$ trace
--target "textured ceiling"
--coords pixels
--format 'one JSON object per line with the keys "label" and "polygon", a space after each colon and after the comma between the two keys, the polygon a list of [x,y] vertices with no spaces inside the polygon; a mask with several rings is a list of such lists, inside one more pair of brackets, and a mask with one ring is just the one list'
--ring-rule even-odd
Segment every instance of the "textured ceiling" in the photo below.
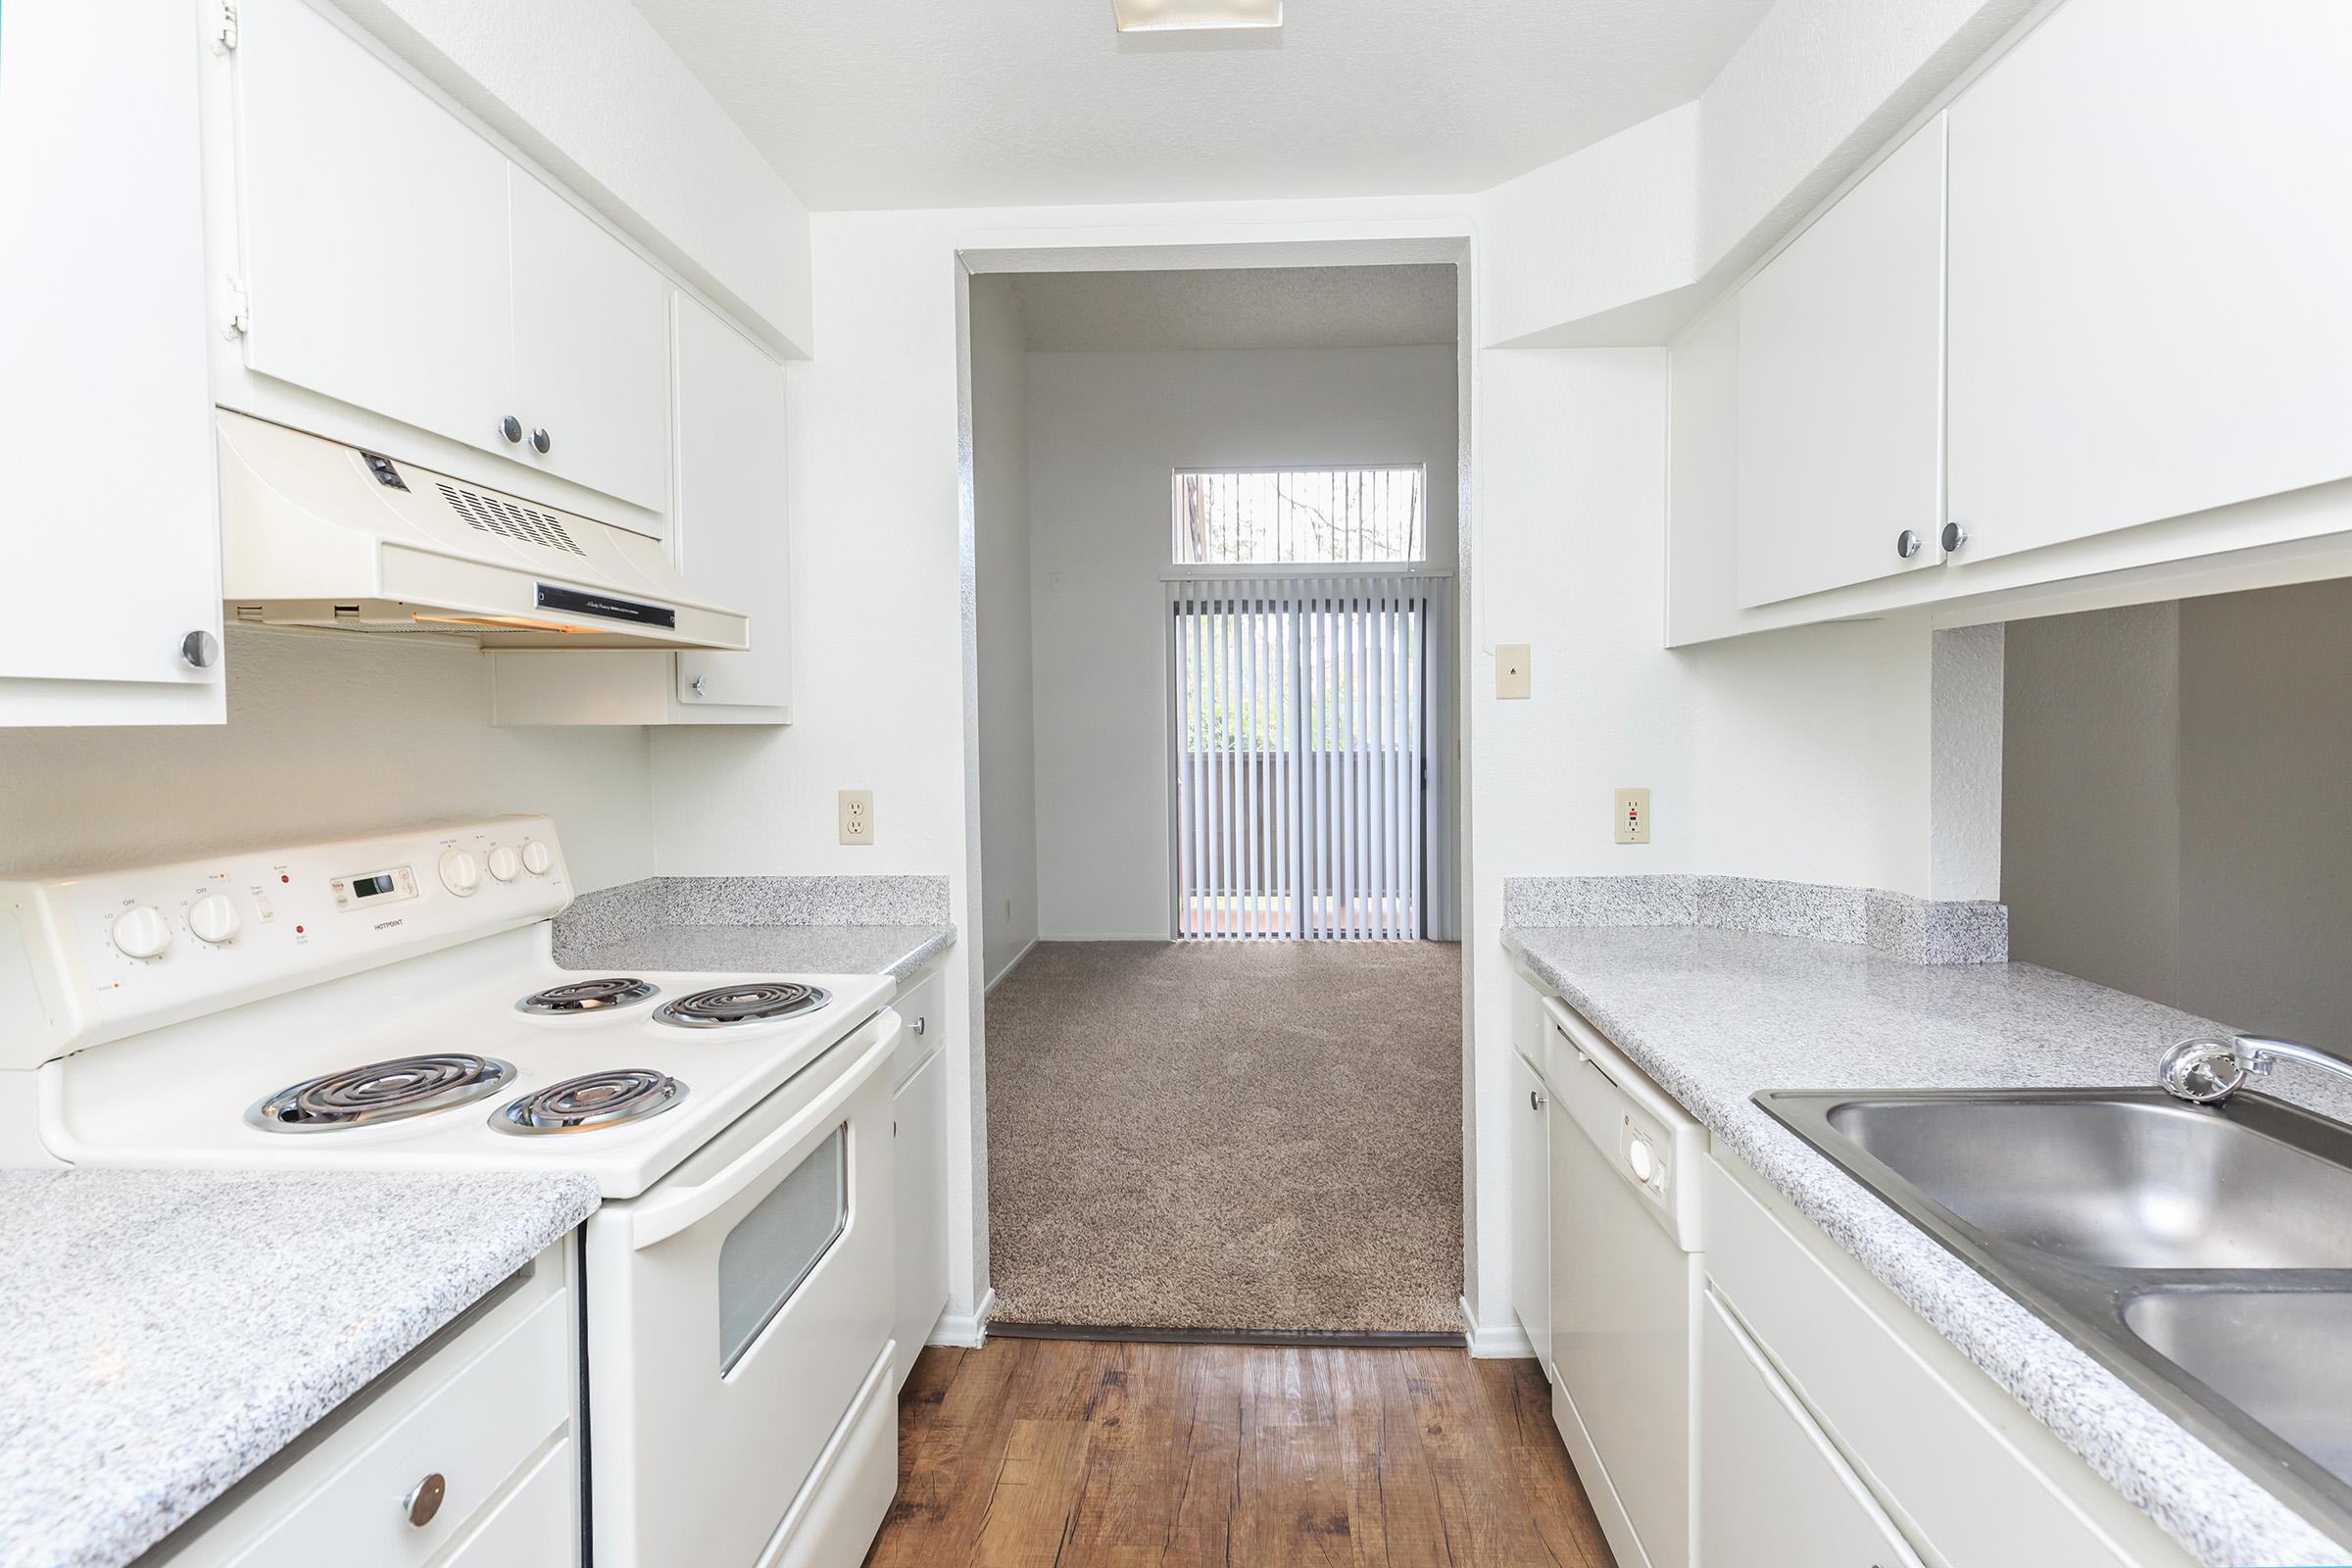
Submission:
{"label": "textured ceiling", "polygon": [[1764,0],[1288,0],[1282,28],[1251,32],[1118,35],[1108,0],[910,0],[848,5],[808,0],[638,0],[639,7],[810,207],[836,209],[1451,192],[1483,189],[1697,96],[1769,5]]}
{"label": "textured ceiling", "polygon": [[1455,270],[1449,266],[1381,267],[1036,273],[1013,276],[1011,286],[1028,349],[1045,352],[1344,347],[1448,344],[1455,342]]}

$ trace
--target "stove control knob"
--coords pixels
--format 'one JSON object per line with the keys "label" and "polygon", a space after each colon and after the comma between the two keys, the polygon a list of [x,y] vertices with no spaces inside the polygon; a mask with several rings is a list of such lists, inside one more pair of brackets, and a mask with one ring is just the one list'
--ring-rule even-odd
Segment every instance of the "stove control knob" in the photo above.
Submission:
{"label": "stove control knob", "polygon": [[482,871],[480,860],[468,851],[453,848],[446,851],[440,858],[438,868],[441,881],[451,893],[461,898],[473,896],[481,883]]}
{"label": "stove control knob", "polygon": [[552,851],[543,843],[536,841],[527,841],[521,846],[520,857],[524,868],[534,875],[544,875],[552,868],[553,860]]}
{"label": "stove control knob", "polygon": [[223,945],[235,940],[241,929],[241,916],[232,900],[223,892],[215,891],[202,894],[190,904],[187,913],[189,928],[198,939],[211,945]]}
{"label": "stove control knob", "polygon": [[492,847],[487,858],[487,863],[490,874],[501,882],[511,882],[519,874],[521,867],[520,858],[514,849],[504,845]]}
{"label": "stove control knob", "polygon": [[157,908],[151,906],[138,906],[125,910],[117,917],[112,928],[112,938],[117,949],[129,957],[143,959],[158,956],[170,947],[172,935],[171,926]]}

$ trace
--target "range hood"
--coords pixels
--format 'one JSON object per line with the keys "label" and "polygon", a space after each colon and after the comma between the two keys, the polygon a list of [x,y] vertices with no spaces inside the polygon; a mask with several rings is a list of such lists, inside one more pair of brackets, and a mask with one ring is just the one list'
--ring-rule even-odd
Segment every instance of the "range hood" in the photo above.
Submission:
{"label": "range hood", "polygon": [[748,617],[696,594],[670,564],[661,542],[620,527],[497,492],[388,457],[220,409],[224,600],[232,622],[463,637],[486,648],[623,648],[742,649],[749,646]]}

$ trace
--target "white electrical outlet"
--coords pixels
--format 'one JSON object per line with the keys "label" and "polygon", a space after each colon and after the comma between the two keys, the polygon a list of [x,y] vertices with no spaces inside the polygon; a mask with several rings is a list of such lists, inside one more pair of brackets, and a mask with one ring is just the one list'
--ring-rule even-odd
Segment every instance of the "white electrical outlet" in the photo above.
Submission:
{"label": "white electrical outlet", "polygon": [[838,819],[839,841],[842,845],[866,846],[875,842],[873,793],[869,790],[842,790],[838,798]]}
{"label": "white electrical outlet", "polygon": [[1615,792],[1614,814],[1614,837],[1617,844],[1646,844],[1650,842],[1651,791],[1646,788],[1621,788]]}
{"label": "white electrical outlet", "polygon": [[1495,649],[1495,693],[1497,700],[1525,700],[1531,698],[1531,645],[1497,645]]}

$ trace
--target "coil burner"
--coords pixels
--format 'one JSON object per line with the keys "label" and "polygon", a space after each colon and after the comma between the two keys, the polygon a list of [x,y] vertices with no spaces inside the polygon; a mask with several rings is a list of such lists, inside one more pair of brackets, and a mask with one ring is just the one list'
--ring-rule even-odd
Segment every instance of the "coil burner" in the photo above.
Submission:
{"label": "coil burner", "polygon": [[627,1068],[591,1073],[570,1078],[515,1099],[491,1116],[492,1127],[521,1136],[591,1131],[652,1117],[675,1107],[687,1097],[688,1087],[677,1079],[651,1069]]}
{"label": "coil burner", "polygon": [[538,1016],[569,1016],[627,1007],[657,996],[659,988],[643,980],[631,977],[606,977],[555,986],[523,998],[514,1004],[517,1011]]}
{"label": "coil burner", "polygon": [[798,1016],[825,1006],[832,998],[824,989],[797,982],[767,981],[710,989],[664,1003],[654,1014],[661,1021],[684,1027],[720,1028]]}
{"label": "coil burner", "polygon": [[493,1094],[515,1075],[510,1062],[466,1054],[432,1054],[394,1058],[307,1080],[270,1095],[246,1111],[247,1123],[266,1131],[292,1133],[322,1132],[407,1119],[463,1104]]}

